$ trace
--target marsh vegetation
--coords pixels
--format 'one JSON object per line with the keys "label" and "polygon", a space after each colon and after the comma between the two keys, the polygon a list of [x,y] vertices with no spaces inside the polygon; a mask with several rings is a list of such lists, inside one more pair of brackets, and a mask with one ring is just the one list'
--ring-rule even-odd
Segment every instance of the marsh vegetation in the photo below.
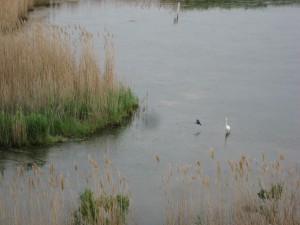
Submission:
{"label": "marsh vegetation", "polygon": [[295,4],[300,4],[300,0],[274,0],[270,1],[262,0],[183,0],[179,1],[165,0],[160,0],[160,3],[164,4],[168,4],[172,2],[177,3],[177,2],[181,2],[183,8],[188,9],[193,9],[197,8],[201,9],[218,8],[230,9],[231,8],[258,8],[270,6],[288,5]]}
{"label": "marsh vegetation", "polygon": [[[109,125],[119,124],[134,111],[138,103],[137,99],[126,85],[117,81],[115,75],[113,48],[109,35],[105,33],[105,62],[101,71],[99,60],[93,49],[93,35],[80,26],[72,27],[73,32],[78,34],[77,40],[71,37],[71,31],[65,28],[47,24],[39,24],[27,29],[21,28],[12,32],[6,32],[0,33],[0,81],[0,146],[4,147],[30,145],[39,145],[59,140],[68,137],[83,137]],[[6,31],[15,26],[17,22],[10,24],[6,22],[17,20],[23,16],[19,13],[28,10],[31,4],[21,10],[18,6],[10,8],[6,0],[6,7],[13,11],[17,10],[17,15],[11,15],[7,14],[4,18],[0,18],[1,26]],[[25,2],[18,5],[26,5]]]}
{"label": "marsh vegetation", "polygon": [[[164,219],[162,224],[173,225],[200,224],[204,225],[215,224],[256,224],[267,225],[271,224],[298,225],[300,221],[300,187],[299,172],[295,166],[287,168],[283,167],[284,156],[281,152],[275,161],[266,161],[263,153],[260,161],[253,160],[242,154],[238,160],[229,160],[226,165],[221,166],[215,158],[215,152],[211,149],[211,164],[216,168],[212,174],[201,166],[201,161],[197,160],[194,165],[182,162],[167,165],[158,165],[166,169],[161,173],[162,181],[160,185],[161,204],[163,208],[159,211]],[[11,174],[9,182],[4,183],[0,178],[0,221],[5,224],[47,224],[88,224],[92,225],[99,224],[139,224],[135,214],[139,213],[138,209],[134,209],[134,195],[128,186],[125,174],[115,168],[108,155],[104,155],[104,162],[96,162],[90,155],[86,161],[90,164],[90,169],[80,180],[78,176],[82,167],[75,162],[73,169],[68,172],[58,171],[51,163],[43,169],[33,165],[31,175],[21,166]],[[156,163],[153,159],[153,164],[160,163],[160,157],[156,156]]]}
{"label": "marsh vegetation", "polygon": [[182,163],[178,163],[174,165],[169,165],[164,176],[164,191],[167,204],[166,211],[166,224],[212,224],[258,224],[299,224],[300,220],[299,208],[300,194],[300,187],[299,172],[296,167],[286,168],[281,165],[285,157],[281,152],[276,160],[268,162],[262,152],[261,160],[254,160],[249,158],[242,154],[238,160],[228,160],[227,165],[221,165],[215,158],[215,151],[211,147],[210,152],[212,163],[215,168],[213,174],[201,168],[201,161],[199,160],[193,165]]}
{"label": "marsh vegetation", "polygon": [[52,1],[50,0],[18,0],[12,1],[4,0],[0,0],[0,6],[1,4],[0,13],[0,31],[3,32],[7,32],[12,31],[21,26],[22,26],[22,23],[28,19],[28,11],[33,11],[34,7],[41,6],[49,6]]}
{"label": "marsh vegetation", "polygon": [[[142,11],[129,8],[101,8],[96,4],[90,8],[83,4],[83,8],[72,7],[73,18],[67,8],[47,8],[55,11],[55,22],[66,24],[63,16],[82,24],[61,26],[45,24],[22,26],[27,17],[19,16],[2,26],[0,37],[0,96],[0,143],[2,147],[45,144],[71,137],[83,137],[104,127],[122,123],[137,105],[137,100],[129,88],[117,80],[116,71],[129,72],[143,94],[147,92],[144,110],[128,129],[123,127],[82,142],[73,141],[47,148],[10,149],[6,151],[1,150],[0,169],[0,224],[20,225],[25,224],[77,225],[90,224],[164,224],[168,225],[181,224],[231,224],[300,225],[299,162],[291,166],[290,161],[298,157],[298,139],[298,77],[299,65],[296,60],[298,46],[297,9],[284,8],[267,10],[266,16],[261,10],[214,10],[186,13],[183,22],[174,27],[169,13],[146,10]],[[103,64],[99,63],[93,42],[100,37],[87,31],[101,28],[105,16],[109,16],[111,28],[115,29],[117,42],[124,45],[116,47],[127,57],[118,71],[114,59],[114,48],[107,33],[103,34],[105,54]],[[230,116],[233,133],[224,147],[224,116],[227,112]],[[202,2],[210,2],[209,7],[214,7],[214,1],[181,1],[183,8],[199,8]],[[203,116],[203,126],[194,129],[194,116]],[[269,161],[278,149],[287,149],[288,160],[281,152],[274,161]],[[146,1],[128,0],[133,4],[152,4],[157,1]],[[222,1],[233,7],[249,7],[230,1]],[[177,5],[177,1],[159,1],[169,6]],[[265,149],[268,157],[256,155],[261,149]],[[279,117],[285,119],[278,130]],[[209,145],[216,147],[208,152]],[[104,152],[111,153],[112,160]],[[239,154],[241,148],[246,154]],[[94,158],[87,156],[90,151]],[[76,20],[80,13],[80,21]]]}
{"label": "marsh vegetation", "polygon": [[47,167],[43,168],[33,165],[29,168],[32,173],[28,174],[28,167],[19,166],[16,171],[12,173],[8,183],[3,181],[1,176],[0,183],[0,220],[1,224],[33,224],[50,224],[54,225],[65,224],[79,225],[87,224],[91,225],[98,224],[124,224],[126,216],[129,212],[130,202],[130,197],[124,176],[121,172],[113,168],[109,158],[105,155],[106,161],[100,170],[99,164],[89,155],[86,161],[90,166],[90,170],[86,172],[84,180],[79,179],[78,175],[82,167],[74,162],[73,169],[68,172],[59,171],[51,162]]}

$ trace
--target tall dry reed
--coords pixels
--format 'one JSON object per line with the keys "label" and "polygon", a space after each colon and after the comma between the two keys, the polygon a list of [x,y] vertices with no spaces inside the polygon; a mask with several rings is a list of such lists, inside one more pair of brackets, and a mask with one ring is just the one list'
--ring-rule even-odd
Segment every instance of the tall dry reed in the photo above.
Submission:
{"label": "tall dry reed", "polygon": [[202,169],[200,159],[193,165],[182,163],[168,166],[164,177],[162,186],[164,191],[166,207],[165,214],[165,224],[170,225],[177,225],[196,224],[206,225],[223,224],[268,225],[272,224],[281,225],[296,225],[300,224],[300,183],[299,172],[296,165],[290,168],[285,168],[283,165],[284,156],[280,153],[279,158],[272,162],[267,162],[263,154],[260,162],[252,160],[241,154],[239,160],[230,160],[227,165],[221,166],[219,162],[215,161],[214,156],[215,152],[212,148],[210,152],[214,168],[214,172]]}
{"label": "tall dry reed", "polygon": [[27,12],[33,10],[34,6],[50,5],[51,0],[12,0],[14,1],[8,0],[0,0],[0,32],[5,32],[14,30],[21,25],[23,21],[27,19]]}
{"label": "tall dry reed", "polygon": [[[90,170],[84,171],[83,167],[74,162],[74,169],[70,168],[70,172],[66,172],[59,171],[52,162],[43,168],[34,165],[31,167],[18,166],[15,170],[5,176],[0,175],[0,224],[21,225],[41,225],[39,224],[50,225],[73,224],[81,225],[85,224],[94,225],[104,225],[108,224],[115,225],[119,225],[124,224],[124,215],[120,214],[120,209],[116,201],[112,201],[118,196],[129,197],[129,189],[124,174],[114,169],[108,157],[104,156],[105,160],[102,167],[89,155],[86,164],[90,164]],[[93,207],[94,211],[88,212],[94,215],[93,220],[88,220],[87,217],[82,218],[80,212],[82,208],[80,196],[86,189],[90,190],[98,207]],[[128,212],[130,217],[130,207]]]}
{"label": "tall dry reed", "polygon": [[0,81],[0,121],[4,121],[0,125],[0,144],[5,146],[43,143],[48,135],[79,136],[91,133],[107,124],[120,122],[124,116],[130,114],[137,104],[137,100],[128,88],[115,79],[113,48],[108,36],[105,39],[105,63],[104,68],[101,72],[98,58],[93,50],[93,35],[80,26],[72,28],[64,28],[53,25],[40,24],[29,29],[11,34],[0,35]]}
{"label": "tall dry reed", "polygon": [[[276,161],[268,162],[263,155],[260,162],[248,158],[242,154],[238,160],[230,160],[224,167],[213,158],[214,171],[204,169],[199,159],[192,165],[180,162],[175,165],[169,164],[164,174],[162,186],[165,199],[165,220],[161,224],[171,225],[176,224],[227,224],[298,225],[300,220],[300,187],[299,172],[295,166],[287,169],[283,165],[283,157],[281,153]],[[120,214],[120,208],[116,201],[118,195],[131,197],[125,175],[114,168],[109,156],[105,155],[100,163],[88,155],[88,161],[91,170],[86,171],[86,166],[74,163],[74,168],[69,172],[61,172],[51,163],[43,168],[33,165],[32,171],[20,166],[13,172],[0,176],[0,223],[13,225],[32,224],[92,224],[110,224],[114,225],[130,223],[136,224],[131,207],[127,218]],[[81,193],[91,194],[95,201],[84,201]],[[161,163],[159,156],[156,156],[157,163]],[[93,205],[84,204],[89,202]],[[87,200],[89,195],[85,195]],[[130,197],[130,207],[132,202]]]}
{"label": "tall dry reed", "polygon": [[[81,31],[81,42],[76,44],[81,45],[82,51],[82,55],[78,56],[78,54],[72,44],[74,44],[66,30],[52,25],[41,25],[36,27],[32,30],[0,37],[1,53],[0,51],[1,59],[0,67],[1,75],[1,80],[0,89],[1,108],[10,111],[15,111],[19,108],[28,111],[39,111],[47,105],[53,105],[59,110],[64,98],[74,95],[78,98],[84,98],[85,94],[97,95],[97,92],[102,92],[100,72],[97,60],[90,48],[88,48],[86,42],[89,34]],[[114,74],[109,75],[114,76]]]}

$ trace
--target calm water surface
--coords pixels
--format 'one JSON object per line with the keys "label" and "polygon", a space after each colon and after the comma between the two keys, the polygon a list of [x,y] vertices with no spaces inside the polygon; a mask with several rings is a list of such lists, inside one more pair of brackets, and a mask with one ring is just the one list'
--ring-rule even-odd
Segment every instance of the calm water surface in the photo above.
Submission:
{"label": "calm water surface", "polygon": [[[160,224],[162,195],[158,187],[162,178],[163,171],[168,163],[181,161],[193,164],[199,159],[208,170],[214,170],[210,167],[209,152],[210,147],[214,147],[217,160],[225,164],[228,159],[238,159],[241,152],[253,159],[260,158],[260,153],[264,152],[267,159],[274,160],[280,151],[285,153],[287,165],[300,159],[300,72],[300,8],[291,6],[256,9],[238,9],[224,10],[218,9],[181,11],[178,24],[173,24],[174,11],[169,7],[164,8],[90,2],[75,4],[64,4],[59,7],[36,10],[34,14],[43,16],[46,20],[59,25],[69,25],[78,24],[95,34],[106,29],[113,36],[116,64],[117,76],[128,84],[142,101],[141,105],[146,108],[129,125],[97,135],[86,141],[79,142],[73,141],[45,149],[14,150],[0,153],[0,164],[4,177],[21,162],[35,162],[41,165],[47,165],[51,162],[62,171],[71,171],[75,160],[84,171],[91,169],[86,160],[89,153],[96,161],[103,162],[103,153],[107,152],[115,166],[126,174],[138,213],[138,221],[142,224]],[[226,140],[224,130],[226,116],[233,131]],[[101,35],[95,41],[95,51],[102,52],[103,40]],[[199,119],[204,124],[200,127],[195,124],[195,119]],[[155,163],[155,155],[159,155],[161,160],[160,164]]]}

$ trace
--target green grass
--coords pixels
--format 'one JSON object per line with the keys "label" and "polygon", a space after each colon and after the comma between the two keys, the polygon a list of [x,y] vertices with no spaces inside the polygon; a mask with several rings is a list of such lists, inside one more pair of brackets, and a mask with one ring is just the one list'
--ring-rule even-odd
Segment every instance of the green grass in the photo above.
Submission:
{"label": "green grass", "polygon": [[79,103],[73,100],[65,103],[63,111],[59,113],[51,110],[51,108],[40,112],[24,112],[20,110],[15,113],[5,112],[4,110],[0,111],[0,145],[4,147],[31,145],[42,145],[61,140],[61,137],[72,138],[78,138],[85,137],[98,131],[110,125],[117,125],[122,123],[131,115],[138,105],[138,100],[129,89],[121,88],[121,91],[110,92],[105,105],[103,101],[99,101],[98,109],[100,107],[102,112],[100,118],[95,117],[92,111],[93,107],[86,103]]}
{"label": "green grass", "polygon": [[114,195],[102,194],[97,197],[94,196],[94,192],[90,189],[86,188],[79,196],[80,201],[80,205],[74,213],[74,225],[88,224],[92,225],[97,224],[107,224],[107,225],[111,224],[120,225],[125,223],[125,217],[128,212],[129,208],[129,199],[127,195],[120,194]]}

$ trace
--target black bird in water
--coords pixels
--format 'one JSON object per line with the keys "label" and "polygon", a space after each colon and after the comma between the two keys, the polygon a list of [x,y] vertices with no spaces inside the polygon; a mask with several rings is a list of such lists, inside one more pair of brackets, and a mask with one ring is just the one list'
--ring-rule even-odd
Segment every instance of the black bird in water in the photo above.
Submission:
{"label": "black bird in water", "polygon": [[200,121],[197,119],[196,121],[196,125],[197,124],[201,125]]}

